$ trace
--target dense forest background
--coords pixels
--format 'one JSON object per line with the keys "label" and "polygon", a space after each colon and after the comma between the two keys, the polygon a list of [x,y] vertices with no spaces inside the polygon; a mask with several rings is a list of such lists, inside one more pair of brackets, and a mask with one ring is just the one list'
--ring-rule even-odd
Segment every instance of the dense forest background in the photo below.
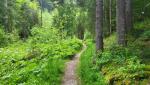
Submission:
{"label": "dense forest background", "polygon": [[83,48],[83,44],[87,46],[87,48],[80,57],[76,72],[79,78],[82,85],[150,85],[150,0],[0,0],[0,85],[61,85],[66,66],[65,63],[72,60],[73,56]]}

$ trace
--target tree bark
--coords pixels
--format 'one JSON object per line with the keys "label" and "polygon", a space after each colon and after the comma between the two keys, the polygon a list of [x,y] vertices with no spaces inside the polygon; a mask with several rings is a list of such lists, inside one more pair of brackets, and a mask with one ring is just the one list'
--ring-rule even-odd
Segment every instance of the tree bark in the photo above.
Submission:
{"label": "tree bark", "polygon": [[82,40],[84,39],[84,27],[81,22],[80,24],[79,22],[78,27],[78,31],[77,29],[78,34],[78,38]]}
{"label": "tree bark", "polygon": [[40,9],[40,25],[42,28],[43,24],[43,9],[44,11],[43,6],[43,0],[37,0],[39,1]]}
{"label": "tree bark", "polygon": [[110,26],[109,21],[109,0],[104,0],[103,3],[104,6],[103,7],[104,12],[103,17],[103,21],[104,25],[103,23],[104,31],[103,29],[104,33],[104,36],[108,36],[109,34],[109,26],[110,28],[109,24]]}
{"label": "tree bark", "polygon": [[132,20],[132,0],[125,0],[126,6],[125,5],[126,9],[125,11],[126,17],[126,26],[127,32],[130,32],[132,30],[133,26],[132,23],[133,25]]}
{"label": "tree bark", "polygon": [[96,52],[103,50],[103,0],[96,0],[96,24],[95,28],[96,34]]}
{"label": "tree bark", "polygon": [[112,30],[112,0],[109,0],[109,32],[111,36]]}
{"label": "tree bark", "polygon": [[8,23],[9,25],[8,20],[8,2],[9,1],[5,0],[4,7],[5,5],[5,14],[4,19],[5,19],[4,23],[5,31],[8,32],[9,31],[9,27]]}
{"label": "tree bark", "polygon": [[118,44],[124,46],[126,46],[127,42],[126,44],[126,37],[125,39],[126,35],[126,31],[125,27],[126,29],[125,16],[125,0],[117,0],[117,11],[116,9],[117,13],[116,12],[117,16],[117,32]]}

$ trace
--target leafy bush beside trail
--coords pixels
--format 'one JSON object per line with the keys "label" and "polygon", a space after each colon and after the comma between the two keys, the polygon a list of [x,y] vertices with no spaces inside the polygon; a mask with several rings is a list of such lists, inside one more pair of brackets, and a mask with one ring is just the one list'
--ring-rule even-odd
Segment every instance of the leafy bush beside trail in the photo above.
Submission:
{"label": "leafy bush beside trail", "polygon": [[[142,64],[140,57],[140,55],[141,51],[138,49],[133,49],[135,48],[134,45],[130,44],[128,47],[124,47],[118,46],[114,43],[115,41],[114,35],[113,35],[109,37],[113,37],[113,39],[112,38],[107,38],[107,40],[112,39],[111,41],[112,41],[111,44],[106,44],[111,42],[107,42],[105,45],[109,45],[110,46],[105,46],[105,50],[103,52],[99,52],[99,54],[98,55],[94,55],[95,53],[94,48],[94,44],[91,40],[87,40],[87,49],[82,55],[80,59],[81,63],[80,61],[78,72],[81,80],[81,84],[84,85],[92,85],[90,84],[97,85],[103,85],[112,84],[116,85],[125,84],[134,84],[137,82],[141,83],[141,85],[143,85],[144,80],[148,78],[147,77],[145,73],[145,64]],[[93,62],[93,57],[96,56],[95,58],[96,63]],[[105,41],[106,43],[106,40]]]}
{"label": "leafy bush beside trail", "polygon": [[76,38],[71,38],[61,39],[60,38],[58,42],[59,35],[57,32],[57,30],[46,28],[48,29],[44,28],[39,29],[35,28],[32,33],[32,38],[28,39],[26,42],[18,41],[17,43],[11,44],[6,47],[2,48],[0,48],[0,84],[4,85],[11,84],[11,85],[16,84],[20,84],[33,85],[37,84],[41,85],[45,84],[52,85],[59,85],[61,82],[61,77],[64,71],[65,60],[69,59],[76,53],[80,50],[82,46],[82,42]]}
{"label": "leafy bush beside trail", "polygon": [[94,65],[92,59],[93,61],[94,52],[95,54],[94,50],[94,46],[95,47],[93,43],[92,44],[91,40],[87,40],[87,48],[85,52],[81,55],[80,60],[78,71],[79,76],[81,81],[81,85],[106,85],[104,77],[100,72],[98,68],[96,68],[98,67]]}
{"label": "leafy bush beside trail", "polygon": [[135,79],[136,80],[141,78],[144,77],[144,69],[145,65],[143,64],[141,64],[141,62],[139,58],[136,54],[136,52],[128,48],[116,46],[115,46],[111,48],[106,50],[102,53],[101,52],[98,56],[98,58],[97,62],[99,66],[101,71],[105,77],[106,81],[109,83],[115,83],[115,81],[126,81],[126,82],[131,80],[131,81]]}

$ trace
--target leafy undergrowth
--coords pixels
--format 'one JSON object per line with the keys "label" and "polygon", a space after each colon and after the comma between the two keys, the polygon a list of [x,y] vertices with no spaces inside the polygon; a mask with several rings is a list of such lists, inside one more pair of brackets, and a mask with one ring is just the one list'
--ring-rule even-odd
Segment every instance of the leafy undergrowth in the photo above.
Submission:
{"label": "leafy undergrowth", "polygon": [[0,84],[3,85],[14,85],[18,84],[29,85],[59,85],[61,82],[61,77],[64,71],[64,65],[67,59],[69,59],[76,53],[80,50],[82,46],[82,42],[76,38],[72,38],[61,39],[61,36],[60,36],[58,31],[54,29],[50,28],[34,28],[32,31],[32,37],[25,42],[20,41],[14,44],[9,45],[6,47],[0,48]]}
{"label": "leafy undergrowth", "polygon": [[145,84],[150,83],[149,81],[150,81],[150,67],[149,68],[150,62],[149,63],[150,59],[150,19],[146,19],[142,22],[137,22],[134,24],[134,28],[135,28],[132,33],[132,37],[131,35],[129,41],[130,45],[134,47],[134,49],[138,49],[139,51],[139,57],[145,65],[144,70],[145,75],[148,77],[149,77],[149,79],[148,78],[143,80],[141,85],[147,85]]}
{"label": "leafy undergrowth", "polygon": [[[140,85],[146,85],[149,83],[150,71],[149,64],[150,57],[149,59],[150,42],[149,44],[150,34],[149,36],[150,30],[149,32],[148,27],[145,27],[145,29],[139,33],[137,37],[136,35],[128,37],[128,46],[126,47],[121,47],[116,45],[116,39],[114,34],[111,36],[105,39],[105,48],[104,52],[99,54],[97,61],[101,70],[101,71],[105,77],[105,78],[107,82],[115,85],[126,84],[128,85],[133,84],[133,85],[138,83]],[[144,27],[147,22],[146,20],[144,24],[139,25]],[[137,30],[141,30],[139,29],[137,28]],[[138,27],[137,25],[136,27]],[[110,41],[112,42],[109,42]]]}
{"label": "leafy undergrowth", "polygon": [[80,77],[81,83],[81,85],[106,85],[105,82],[104,77],[103,79],[103,75],[100,74],[102,73],[100,73],[98,68],[96,68],[98,67],[94,65],[92,59],[93,61],[93,54],[95,53],[94,48],[95,47],[93,43],[91,42],[93,41],[88,41],[86,45],[87,45],[87,50],[82,54],[80,58],[80,62],[78,70],[78,73]]}
{"label": "leafy undergrowth", "polygon": [[[124,47],[118,46],[116,44],[116,34],[113,34],[113,35],[109,37],[104,40],[105,44],[105,50],[97,55],[96,62],[97,63],[93,64],[93,57],[95,53],[94,48],[95,50],[94,43],[93,45],[92,41],[88,41],[87,46],[88,46],[87,50],[83,53],[81,57],[78,71],[82,84],[83,85],[104,85],[108,84],[117,85],[125,84],[126,85],[136,85],[134,84],[144,85],[148,84],[149,79],[148,78],[150,74],[150,67],[144,63],[142,62],[141,57],[142,55],[140,54],[143,54],[148,57],[148,52],[145,52],[143,48],[143,50],[139,49],[144,46],[145,47],[141,42],[133,41],[135,42],[129,42],[128,47]],[[144,33],[140,36],[144,36],[147,43],[147,41],[148,33]],[[146,59],[148,59],[147,57]],[[148,49],[148,46],[147,47]]]}
{"label": "leafy undergrowth", "polygon": [[141,62],[138,56],[137,56],[135,51],[128,48],[117,46],[115,46],[106,50],[102,53],[101,52],[98,56],[97,62],[101,70],[101,71],[105,77],[105,78],[108,84],[109,83],[116,85],[116,83],[120,82],[120,84],[134,84],[136,83],[132,83],[137,80],[138,81],[143,78],[145,77],[144,74],[144,69],[145,65],[143,64],[141,64]]}
{"label": "leafy undergrowth", "polygon": [[141,51],[141,58],[144,60],[146,60],[145,63],[146,63],[150,64],[150,63],[147,62],[148,59],[149,61],[150,59],[150,30],[147,30],[143,32],[138,39],[136,39],[135,43],[134,41],[135,46],[139,48]]}
{"label": "leafy undergrowth", "polygon": [[114,33],[110,36],[105,38],[104,41],[104,48],[106,49],[111,47],[112,46],[116,44],[117,37],[116,39],[116,33]]}

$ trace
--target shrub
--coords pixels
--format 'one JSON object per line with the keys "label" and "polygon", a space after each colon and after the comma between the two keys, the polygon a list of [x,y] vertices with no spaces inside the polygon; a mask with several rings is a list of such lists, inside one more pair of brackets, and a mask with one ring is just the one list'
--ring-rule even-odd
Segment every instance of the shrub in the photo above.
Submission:
{"label": "shrub", "polygon": [[142,39],[145,40],[150,40],[150,30],[148,30],[144,32],[141,36]]}
{"label": "shrub", "polygon": [[19,37],[15,31],[11,33],[5,33],[3,29],[0,27],[0,47],[4,47],[8,45],[9,44],[11,44],[17,41],[19,41]]}
{"label": "shrub", "polygon": [[112,81],[122,80],[122,81],[126,79],[134,79],[138,78],[143,77],[144,74],[143,69],[145,65],[141,63],[135,51],[128,48],[116,46],[115,46],[111,48],[106,50],[98,55],[98,60],[97,62],[103,74],[104,74],[107,81],[108,82],[110,83]]}
{"label": "shrub", "polygon": [[[60,84],[63,72],[66,59],[69,59],[80,50],[82,46],[82,42],[78,39],[74,37],[75,38],[68,38],[62,39],[57,30],[57,29],[50,28],[44,27],[42,28],[36,27],[32,29],[32,35],[26,42],[20,41],[14,43],[9,45],[2,48],[0,48],[0,82],[2,85],[13,84],[29,84],[27,85],[34,84],[49,84]],[[0,32],[3,35],[4,32]]]}
{"label": "shrub", "polygon": [[94,48],[94,44],[90,42],[92,41],[90,39],[87,43],[87,50],[81,55],[80,62],[78,70],[78,73],[80,77],[81,81],[81,85],[106,85],[104,77],[101,73],[97,67],[97,66],[94,65],[92,61],[93,60]]}
{"label": "shrub", "polygon": [[146,19],[142,22],[136,22],[134,25],[134,31],[132,31],[132,35],[133,33],[134,37],[138,38],[142,36],[139,35],[141,35],[144,36],[142,35],[145,31],[147,36],[148,33],[150,32],[148,32],[150,28],[150,23],[149,25],[150,20],[148,19]]}
{"label": "shrub", "polygon": [[71,39],[63,40],[62,41],[58,43],[50,42],[50,44],[46,42],[47,43],[42,42],[44,43],[39,42],[37,43],[24,42],[26,43],[20,42],[18,42],[14,44],[9,45],[8,47],[2,48],[0,50],[0,82],[2,85],[11,84],[57,84],[61,82],[61,76],[62,76],[65,63],[65,59],[68,59],[72,57],[72,55],[73,55],[81,49],[82,45],[81,41],[75,38]]}
{"label": "shrub", "polygon": [[34,27],[31,32],[31,33],[33,37],[30,38],[30,39],[34,44],[37,43],[43,43],[47,44],[50,43],[48,44],[52,43],[56,43],[60,41],[58,40],[61,40],[60,34],[57,29],[44,27],[42,28],[38,27]]}
{"label": "shrub", "polygon": [[1,27],[0,29],[0,47],[2,47],[7,44],[7,38],[5,34],[5,33]]}

